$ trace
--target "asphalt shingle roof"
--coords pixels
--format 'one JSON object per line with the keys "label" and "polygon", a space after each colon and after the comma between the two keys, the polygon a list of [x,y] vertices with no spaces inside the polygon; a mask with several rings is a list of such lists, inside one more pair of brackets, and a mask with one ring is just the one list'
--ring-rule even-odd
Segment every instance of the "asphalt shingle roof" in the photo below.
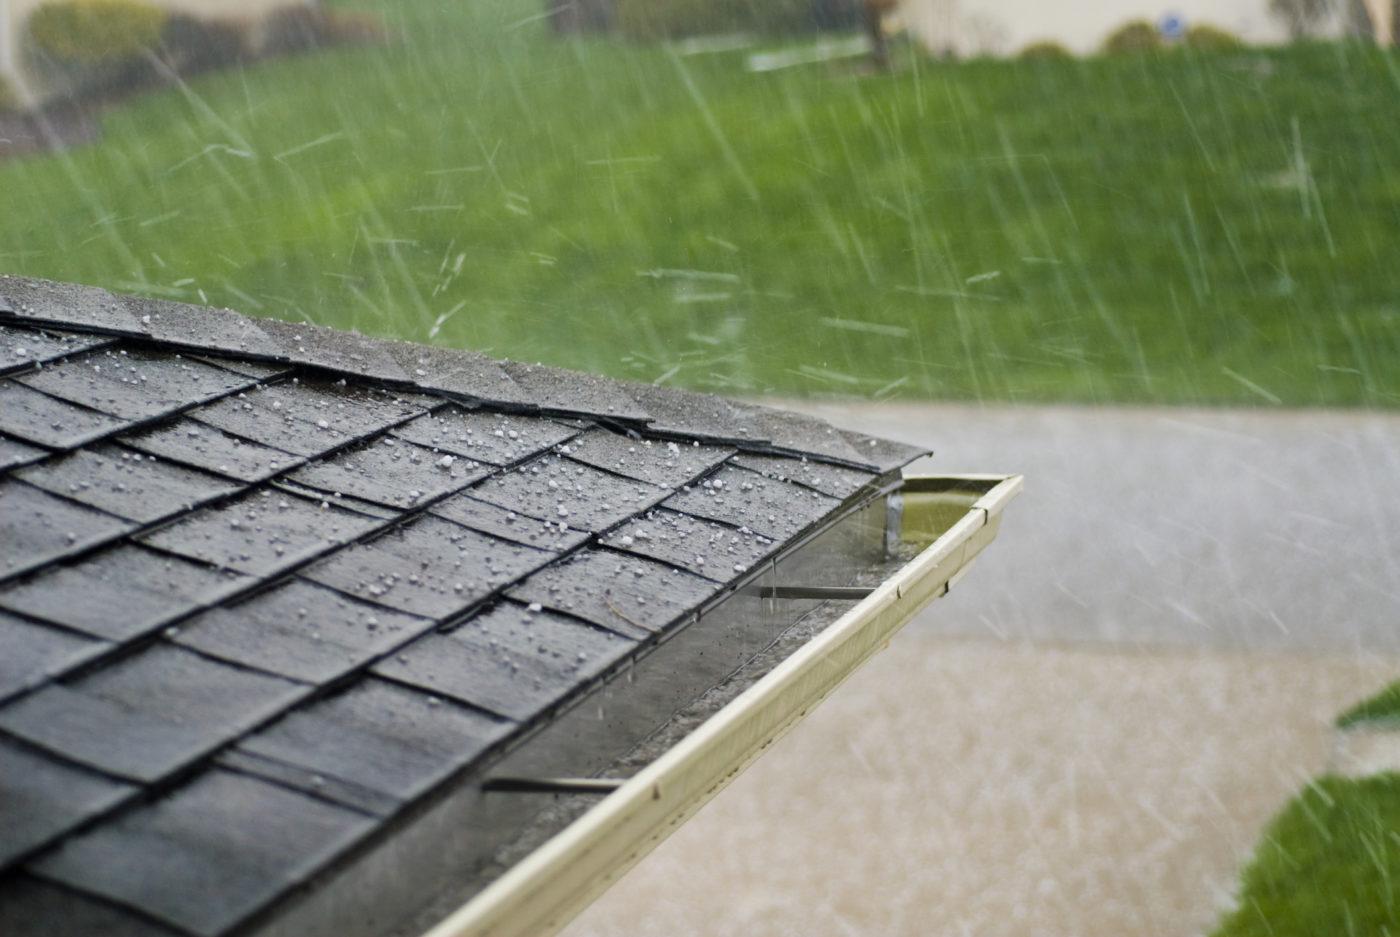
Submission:
{"label": "asphalt shingle roof", "polygon": [[0,277],[0,932],[20,934],[89,927],[120,936],[229,934],[370,837],[390,835],[395,814],[481,761],[728,592],[796,538],[830,524],[921,451],[752,404],[483,357],[37,280]]}

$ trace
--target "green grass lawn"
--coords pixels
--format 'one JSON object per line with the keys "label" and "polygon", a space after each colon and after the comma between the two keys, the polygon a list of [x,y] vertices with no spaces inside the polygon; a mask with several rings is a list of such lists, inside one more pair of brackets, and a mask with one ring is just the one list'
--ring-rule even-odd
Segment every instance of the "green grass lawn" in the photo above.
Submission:
{"label": "green grass lawn", "polygon": [[1337,727],[1343,729],[1369,724],[1382,725],[1388,724],[1400,728],[1400,682],[1396,682],[1375,695],[1357,704],[1343,713],[1336,721]]}
{"label": "green grass lawn", "polygon": [[1360,45],[1315,45],[1286,50],[1062,62],[913,63],[886,77],[825,65],[755,76],[743,70],[743,52],[697,56],[603,40],[556,42],[538,20],[539,0],[399,0],[378,4],[404,41],[379,50],[348,48],[197,79],[188,89],[153,93],[109,112],[103,141],[62,155],[0,163],[0,270],[68,279],[481,350],[635,378],[729,391],[1000,399],[1395,406],[1400,400],[1400,120],[1395,119],[1400,60]]}
{"label": "green grass lawn", "polygon": [[1223,920],[1213,937],[1381,937],[1400,934],[1400,775],[1386,774],[1358,779],[1324,777],[1314,782],[1271,823],[1251,865],[1245,871],[1238,907]]}

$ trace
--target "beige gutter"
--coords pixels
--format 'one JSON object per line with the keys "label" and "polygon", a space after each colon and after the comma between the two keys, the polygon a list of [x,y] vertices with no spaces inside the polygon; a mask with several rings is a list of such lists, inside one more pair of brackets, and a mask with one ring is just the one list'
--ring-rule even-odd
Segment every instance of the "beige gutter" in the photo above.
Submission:
{"label": "beige gutter", "polygon": [[917,476],[904,480],[903,538],[936,536],[932,543],[858,604],[681,741],[427,933],[424,937],[541,937],[555,933],[731,781],[775,740],[789,730],[926,605],[945,594],[996,535],[1004,507],[1022,489],[1022,476]]}

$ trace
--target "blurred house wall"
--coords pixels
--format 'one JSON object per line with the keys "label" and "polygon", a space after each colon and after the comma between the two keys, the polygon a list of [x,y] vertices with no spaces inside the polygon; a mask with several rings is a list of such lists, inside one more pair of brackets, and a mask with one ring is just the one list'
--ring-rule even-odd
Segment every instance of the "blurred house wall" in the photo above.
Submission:
{"label": "blurred house wall", "polygon": [[[1265,44],[1283,42],[1289,37],[1284,24],[1269,13],[1269,0],[1050,0],[902,0],[897,20],[933,52],[969,55],[1012,52],[1036,41],[1056,41],[1078,52],[1094,51],[1109,33],[1129,20],[1146,19],[1157,24],[1167,13],[1182,16],[1187,24],[1206,23],[1227,29],[1250,43]],[[1347,17],[1339,13],[1321,32],[1333,35],[1342,34]],[[1363,0],[1378,6],[1386,0]]]}

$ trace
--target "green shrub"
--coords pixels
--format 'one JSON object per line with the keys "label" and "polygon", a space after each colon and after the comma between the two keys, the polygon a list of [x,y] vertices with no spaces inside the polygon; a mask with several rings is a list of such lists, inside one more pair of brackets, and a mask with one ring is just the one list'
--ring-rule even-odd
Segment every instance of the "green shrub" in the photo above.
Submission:
{"label": "green shrub", "polygon": [[1162,49],[1165,44],[1158,28],[1151,23],[1144,20],[1135,20],[1124,24],[1108,36],[1103,43],[1103,51],[1108,54],[1143,53]]}
{"label": "green shrub", "polygon": [[18,109],[18,97],[6,79],[0,76],[0,113]]}
{"label": "green shrub", "polygon": [[387,32],[381,19],[376,14],[338,10],[318,5],[293,4],[273,11],[266,19],[264,40],[260,51],[267,55],[286,55],[328,46],[351,43],[372,43],[386,40]]}
{"label": "green shrub", "polygon": [[234,65],[251,57],[252,49],[250,23],[241,20],[207,19],[184,13],[172,13],[167,19],[161,34],[160,49],[163,60],[174,70],[181,73],[195,73]]}
{"label": "green shrub", "polygon": [[1182,42],[1189,48],[1205,52],[1227,52],[1238,51],[1245,48],[1245,43],[1236,35],[1222,28],[1208,24],[1200,24],[1189,27]]}
{"label": "green shrub", "polygon": [[1073,55],[1068,48],[1057,42],[1047,40],[1032,43],[1023,48],[1018,54],[1019,58],[1025,60],[1047,60],[1060,61],[1072,59]]}
{"label": "green shrub", "polygon": [[161,9],[142,0],[47,0],[31,14],[28,24],[30,38],[39,53],[59,63],[75,66],[100,66],[128,62],[158,45],[166,16]]}
{"label": "green shrub", "polygon": [[653,40],[701,35],[745,32],[782,33],[802,32],[817,28],[821,20],[814,0],[618,0],[615,11],[617,29],[630,38],[640,40]]}

